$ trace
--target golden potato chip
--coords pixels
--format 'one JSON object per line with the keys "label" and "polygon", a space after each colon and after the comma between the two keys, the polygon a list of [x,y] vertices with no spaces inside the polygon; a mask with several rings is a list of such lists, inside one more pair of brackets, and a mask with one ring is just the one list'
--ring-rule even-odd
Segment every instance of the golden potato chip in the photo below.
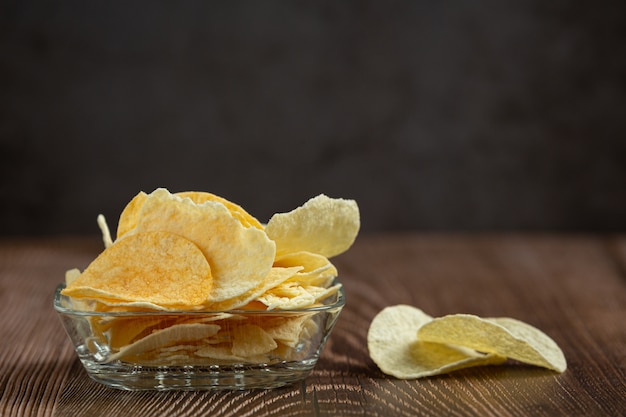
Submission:
{"label": "golden potato chip", "polygon": [[217,303],[207,303],[203,308],[204,310],[211,311],[224,311],[238,309],[254,301],[265,292],[279,285],[294,276],[303,267],[294,267],[288,268],[276,267],[272,267],[268,275],[255,287],[243,294]]}
{"label": "golden potato chip", "polygon": [[195,204],[202,204],[208,201],[212,201],[222,203],[229,211],[231,215],[241,222],[244,227],[254,227],[263,230],[264,226],[259,221],[240,206],[226,199],[211,193],[193,191],[195,192],[180,192],[173,194],[183,198],[190,198]]}
{"label": "golden potato chip", "polygon": [[226,344],[217,345],[205,344],[194,352],[195,355],[199,357],[210,358],[215,360],[229,361],[244,362],[245,358],[232,354],[232,348],[230,345]]}
{"label": "golden potato chip", "polygon": [[310,252],[302,251],[277,256],[274,262],[274,266],[288,267],[297,266],[302,266],[302,270],[289,279],[304,285],[326,287],[330,285],[337,276],[337,270],[327,257]]}
{"label": "golden potato chip", "polygon": [[291,316],[285,316],[271,317],[263,322],[262,326],[266,333],[271,336],[274,340],[278,341],[289,347],[294,347],[302,340],[301,333],[308,324],[309,321],[315,325],[311,318],[312,314],[301,314],[303,315]]}
{"label": "golden potato chip", "polygon": [[258,285],[269,274],[275,255],[275,244],[263,231],[253,227],[247,228],[231,215],[224,205],[218,202],[208,201],[200,205],[194,203],[190,200],[174,196],[164,189],[157,189],[146,198],[139,212],[135,228],[129,231],[126,235],[151,231],[165,231],[182,236],[193,242],[201,249],[209,263],[213,279],[213,289],[205,302],[218,302],[240,296]]}
{"label": "golden potato chip", "polygon": [[267,291],[256,299],[266,305],[268,310],[289,310],[300,309],[314,306],[317,302],[322,300],[337,292],[341,287],[341,283],[328,288],[322,287],[301,285],[297,282],[291,281],[287,281]]}
{"label": "golden potato chip", "polygon": [[69,285],[81,275],[80,269],[74,268],[73,269],[67,270],[65,274],[65,281],[66,285]]}
{"label": "golden potato chip", "polygon": [[113,243],[108,225],[104,216],[104,215],[100,214],[97,218],[97,222],[100,229],[101,229],[103,242],[105,247],[106,248],[112,245]]}
{"label": "golden potato chip", "polygon": [[563,372],[566,368],[566,361],[562,351],[552,339],[540,330],[526,323],[510,318],[481,318],[474,315],[464,314],[455,314],[434,319],[430,322],[420,327],[417,333],[420,340],[463,346],[483,352],[487,352],[510,358],[525,363]]}
{"label": "golden potato chip", "polygon": [[82,309],[85,310],[104,312],[143,312],[156,310],[161,311],[174,311],[184,309],[194,310],[199,308],[195,306],[177,305],[163,306],[151,302],[139,301],[131,301],[107,298],[109,294],[89,287],[84,289],[75,289],[74,303],[78,297],[85,297],[90,304],[90,306]]}
{"label": "golden potato chip", "polygon": [[123,210],[118,221],[117,234],[117,239],[121,238],[125,234],[136,227],[139,211],[147,198],[147,194],[142,191],[133,197],[133,198],[126,206]]}
{"label": "golden potato chip", "polygon": [[192,242],[176,234],[161,231],[134,234],[123,239],[106,249],[88,266],[82,274],[71,282],[61,293],[71,297],[90,297],[152,303],[159,305],[187,307],[202,304],[207,298],[212,289],[212,279],[210,267],[200,249]]}
{"label": "golden potato chip", "polygon": [[266,332],[261,327],[250,324],[235,327],[232,331],[233,338],[232,345],[232,354],[242,357],[248,357],[263,354],[269,352],[277,347],[275,340]]}
{"label": "golden potato chip", "polygon": [[315,297],[304,288],[296,283],[285,283],[271,289],[259,297],[258,300],[259,301],[266,305],[268,310],[280,309],[281,310],[287,310],[303,308],[313,305],[315,302]]}
{"label": "golden potato chip", "polygon": [[417,337],[417,330],[431,321],[432,317],[417,308],[405,305],[398,305],[383,309],[373,320],[370,325],[367,336],[367,343],[370,356],[373,360],[384,373],[400,379],[412,379],[441,374],[473,366],[502,363],[506,358],[492,354],[482,354],[471,349],[439,343],[420,342]]}
{"label": "golden potato chip", "polygon": [[301,266],[304,272],[309,272],[332,266],[329,259],[322,255],[305,251],[300,251],[281,255],[277,255],[274,261],[274,266],[286,267]]}
{"label": "golden potato chip", "polygon": [[130,344],[139,338],[141,334],[148,335],[149,329],[153,329],[159,326],[163,327],[164,318],[158,317],[148,317],[139,319],[131,316],[132,317],[117,317],[109,323],[103,323],[100,327],[100,331],[108,333],[109,345],[112,349],[116,350]]}
{"label": "golden potato chip", "polygon": [[153,350],[178,344],[195,341],[199,341],[214,335],[219,331],[220,326],[213,324],[192,323],[190,324],[178,324],[155,331],[131,344],[125,346],[108,358],[109,363],[122,358],[134,357],[135,361],[141,359],[142,355]]}
{"label": "golden potato chip", "polygon": [[[211,193],[205,192],[188,191],[175,193],[174,195],[183,198],[188,198],[197,204],[202,204],[208,201],[218,202],[222,204],[227,208],[231,215],[241,222],[244,227],[254,227],[262,230],[264,227],[260,222],[240,206],[226,199]],[[149,195],[142,191],[137,194],[126,206],[122,212],[118,223],[117,236],[118,239],[132,229],[136,227],[140,210]]]}
{"label": "golden potato chip", "polygon": [[281,255],[303,251],[313,252],[330,258],[344,252],[353,244],[360,227],[360,218],[358,206],[354,200],[334,199],[322,194],[307,201],[304,205],[286,213],[277,213],[271,217],[265,229],[268,236],[276,242],[276,254]]}

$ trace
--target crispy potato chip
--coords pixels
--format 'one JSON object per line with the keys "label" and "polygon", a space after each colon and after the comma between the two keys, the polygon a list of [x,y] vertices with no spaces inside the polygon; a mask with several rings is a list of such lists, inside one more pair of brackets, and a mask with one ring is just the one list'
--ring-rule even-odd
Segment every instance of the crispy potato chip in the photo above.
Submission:
{"label": "crispy potato chip", "polygon": [[213,279],[213,289],[205,302],[218,302],[240,296],[258,285],[269,274],[275,255],[275,245],[263,231],[253,227],[245,228],[239,221],[232,217],[224,205],[218,202],[208,201],[200,205],[194,203],[190,200],[174,196],[164,189],[157,189],[146,198],[139,212],[135,228],[129,231],[126,235],[150,231],[165,231],[185,237],[196,244],[201,249],[209,263]]}
{"label": "crispy potato chip", "polygon": [[276,242],[276,251],[277,255],[306,251],[322,255],[329,258],[340,254],[347,250],[353,243],[360,228],[360,216],[358,206],[354,200],[334,199],[322,194],[307,201],[304,205],[286,213],[277,213],[272,216],[265,229],[268,236]]}
{"label": "crispy potato chip", "polygon": [[154,329],[158,326],[163,327],[163,323],[164,319],[160,317],[148,317],[140,319],[132,317],[117,317],[109,323],[103,324],[100,330],[108,333],[109,345],[112,349],[117,350],[136,341],[142,334],[146,335],[150,329]]}
{"label": "crispy potato chip", "polygon": [[233,354],[231,346],[227,344],[215,345],[204,345],[195,351],[195,355],[199,357],[203,357],[220,360],[227,361],[234,361],[241,362],[245,361],[245,358]]}
{"label": "crispy potato chip", "polygon": [[317,254],[310,252],[302,251],[293,253],[277,256],[274,262],[274,266],[289,267],[298,266],[302,266],[302,271],[298,272],[291,280],[295,281],[303,285],[327,287],[331,284],[338,274],[336,267],[331,263],[329,259],[322,255]]}
{"label": "crispy potato chip", "polygon": [[315,325],[311,317],[311,314],[301,314],[303,315],[285,317],[283,316],[269,318],[262,324],[263,328],[274,340],[279,341],[289,347],[294,347],[302,340],[301,335],[302,332],[309,322],[311,322]]}
{"label": "crispy potato chip", "polygon": [[222,203],[229,211],[231,215],[241,222],[244,227],[254,227],[263,230],[264,226],[254,217],[247,212],[240,206],[226,199],[211,193],[194,191],[192,192],[183,192],[175,193],[174,195],[184,198],[190,198],[195,204],[202,204],[208,201],[212,201]]}
{"label": "crispy potato chip", "polygon": [[98,225],[101,230],[102,234],[103,243],[105,247],[106,248],[112,245],[113,243],[108,225],[104,216],[104,215],[100,214],[99,216],[98,214],[97,221]]}
{"label": "crispy potato chip", "polygon": [[[89,298],[94,298],[88,300],[91,305],[87,310],[103,312],[132,312],[161,311],[177,311],[182,309],[189,310],[200,309],[196,306],[178,305],[165,306],[156,304],[151,302],[139,301],[131,301],[108,298],[108,293],[103,292],[90,288],[84,290],[76,289],[77,294],[75,299],[82,296]],[[95,298],[97,294],[101,294],[99,295],[96,302]]]}
{"label": "crispy potato chip", "polygon": [[277,309],[284,310],[289,310],[308,307],[315,303],[315,296],[310,293],[307,289],[295,283],[284,283],[268,291],[258,298],[259,301],[266,305],[268,310],[273,310]]}
{"label": "crispy potato chip", "polygon": [[421,326],[417,333],[420,340],[441,343],[448,343],[463,346],[483,352],[487,352],[510,358],[525,363],[563,372],[566,368],[566,361],[562,351],[552,339],[538,329],[526,323],[510,318],[482,318],[467,314],[455,314],[434,319],[430,322]]}
{"label": "crispy potato chip", "polygon": [[400,379],[412,379],[441,374],[473,366],[501,363],[506,359],[500,356],[491,354],[482,354],[471,349],[439,343],[420,342],[417,337],[417,330],[431,321],[432,317],[417,308],[405,305],[398,305],[383,309],[371,322],[367,337],[367,343],[370,356],[373,360],[384,373]]}
{"label": "crispy potato chip", "polygon": [[[176,193],[173,195],[183,198],[188,198],[197,204],[202,204],[208,201],[217,202],[222,204],[226,207],[233,217],[240,221],[244,227],[254,227],[260,229],[264,229],[263,225],[255,218],[247,212],[240,206],[226,199],[211,193],[205,192],[189,191]],[[118,239],[131,230],[136,227],[140,211],[148,196],[145,192],[141,191],[127,204],[122,213],[118,222],[117,235]]]}
{"label": "crispy potato chip", "polygon": [[329,259],[322,255],[305,251],[301,251],[281,255],[277,255],[274,261],[274,266],[286,267],[301,266],[304,272],[309,272],[327,268],[332,266]]}
{"label": "crispy potato chip", "polygon": [[224,311],[238,309],[254,301],[265,292],[279,285],[292,277],[302,269],[302,267],[293,267],[289,268],[277,267],[272,267],[266,278],[252,289],[241,295],[216,303],[208,303],[202,308],[208,311]]}
{"label": "crispy potato chip", "polygon": [[69,285],[81,275],[80,269],[74,268],[73,269],[67,270],[65,274],[65,281],[66,285]]}
{"label": "crispy potato chip", "polygon": [[118,221],[117,233],[117,239],[119,239],[125,234],[136,227],[138,216],[139,211],[143,205],[148,196],[145,192],[141,191],[136,195],[133,198],[126,206],[123,210]]}
{"label": "crispy potato chip", "polygon": [[269,352],[277,347],[275,340],[266,332],[261,327],[250,324],[235,327],[232,331],[233,338],[232,345],[232,354],[242,357],[248,357],[263,354]]}
{"label": "crispy potato chip", "polygon": [[211,271],[206,259],[198,247],[187,239],[175,234],[160,231],[135,234],[122,239],[103,251],[85,270],[80,276],[75,279],[63,290],[63,294],[72,297],[90,297],[152,303],[164,306],[176,306],[187,307],[202,304],[207,298],[212,288],[212,281]]}
{"label": "crispy potato chip", "polygon": [[158,330],[122,348],[116,353],[110,356],[107,360],[110,362],[128,357],[137,356],[156,349],[184,343],[186,342],[199,341],[214,335],[219,331],[220,325],[211,324],[193,323],[191,324],[179,324]]}
{"label": "crispy potato chip", "polygon": [[335,293],[341,288],[341,283],[328,288],[313,286],[301,286],[298,282],[287,281],[267,291],[256,299],[266,305],[268,310],[289,310],[300,309],[314,306],[318,302],[330,296]]}

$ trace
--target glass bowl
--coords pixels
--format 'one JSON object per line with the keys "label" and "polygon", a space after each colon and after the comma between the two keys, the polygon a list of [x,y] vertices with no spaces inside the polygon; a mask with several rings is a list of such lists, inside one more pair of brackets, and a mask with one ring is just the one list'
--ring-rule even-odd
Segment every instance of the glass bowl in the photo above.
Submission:
{"label": "glass bowl", "polygon": [[291,384],[305,378],[314,367],[345,303],[345,294],[342,287],[319,306],[309,308],[289,310],[169,311],[94,311],[94,306],[84,302],[79,302],[61,294],[64,285],[59,285],[54,296],[54,306],[82,364],[91,378],[107,386],[129,390],[204,390],[227,389],[269,389]]}

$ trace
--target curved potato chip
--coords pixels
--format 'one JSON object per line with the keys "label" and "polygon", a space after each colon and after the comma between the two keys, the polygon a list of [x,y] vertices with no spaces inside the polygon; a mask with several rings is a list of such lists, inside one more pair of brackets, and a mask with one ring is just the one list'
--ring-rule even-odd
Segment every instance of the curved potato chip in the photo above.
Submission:
{"label": "curved potato chip", "polygon": [[125,207],[122,212],[118,221],[118,225],[116,233],[118,239],[128,232],[136,227],[138,215],[140,209],[147,198],[147,194],[142,191],[135,195],[131,200]]}
{"label": "curved potato chip", "polygon": [[203,306],[203,310],[216,311],[225,311],[238,309],[254,301],[265,292],[281,284],[292,277],[302,268],[300,267],[283,268],[281,267],[272,267],[266,278],[265,278],[255,287],[239,296],[215,303],[210,303]]}
{"label": "curved potato chip", "polygon": [[552,339],[540,330],[526,323],[510,318],[482,318],[474,315],[464,314],[455,314],[434,319],[420,328],[417,334],[419,339],[432,342],[453,344],[470,348],[483,352],[488,352],[503,356],[525,363],[563,372],[566,368],[566,361],[562,351]]}
{"label": "curved potato chip", "polygon": [[105,216],[101,214],[100,213],[97,217],[97,221],[98,225],[101,230],[102,234],[102,237],[105,248],[111,246],[113,243],[108,225]]}
{"label": "curved potato chip", "polygon": [[78,268],[72,268],[74,269],[67,270],[65,274],[65,280],[66,286],[70,284],[82,274]]}
{"label": "curved potato chip", "polygon": [[[110,322],[102,325],[100,331],[102,332],[107,331],[109,341],[109,345],[113,350],[118,350],[124,346],[128,345],[137,339],[137,337],[148,330],[156,327],[166,319],[159,317],[151,317],[139,318],[131,316],[132,317],[117,317]],[[95,326],[93,322],[91,326]]]}
{"label": "curved potato chip", "polygon": [[303,285],[326,287],[330,286],[338,273],[336,267],[331,263],[329,259],[322,255],[304,251],[292,253],[277,256],[274,262],[274,267],[284,267],[301,266],[302,270],[289,280],[296,281]]}
{"label": "curved potato chip", "polygon": [[367,336],[367,343],[370,356],[373,360],[384,373],[400,379],[412,379],[436,375],[474,366],[501,363],[506,359],[497,355],[483,354],[467,348],[438,343],[430,343],[419,341],[417,337],[417,330],[431,321],[432,317],[426,314],[422,310],[406,305],[396,305],[384,309],[377,314],[370,325]]}
{"label": "curved potato chip", "polygon": [[165,231],[182,236],[193,242],[201,249],[209,263],[213,279],[213,287],[210,294],[202,303],[222,301],[242,295],[258,285],[269,274],[275,255],[275,243],[268,238],[264,231],[253,227],[247,228],[234,218],[222,203],[208,201],[200,205],[196,204],[190,199],[185,199],[172,195],[165,189],[158,189],[147,196],[139,212],[136,225],[127,235],[156,230]]}
{"label": "curved potato chip", "polygon": [[263,323],[263,328],[273,339],[282,343],[290,347],[295,347],[301,339],[301,334],[307,323],[309,321],[315,325],[313,318],[314,314],[306,313],[301,315],[295,316],[294,315],[286,316],[268,317]]}
{"label": "curved potato chip", "polygon": [[[263,230],[263,225],[255,218],[247,212],[240,206],[226,199],[211,193],[194,191],[188,191],[186,192],[180,192],[172,194],[181,198],[188,198],[196,204],[202,204],[208,201],[218,202],[222,204],[227,208],[231,215],[241,222],[244,227],[254,227]],[[117,236],[118,239],[128,232],[136,227],[140,211],[148,196],[145,192],[141,191],[128,203],[122,212],[118,221]]]}
{"label": "curved potato chip", "polygon": [[268,236],[276,242],[276,254],[281,255],[294,252],[307,251],[322,255],[330,258],[346,251],[353,243],[358,233],[360,226],[360,216],[357,204],[354,200],[338,199],[331,198],[322,194],[311,199],[301,206],[287,213],[277,213],[271,217],[265,229]]}
{"label": "curved potato chip", "polygon": [[277,344],[273,338],[264,330],[258,326],[250,324],[247,324],[235,327],[232,331],[233,338],[232,345],[232,353],[237,356],[246,357],[263,354],[269,352],[277,347]]}
{"label": "curved potato chip", "polygon": [[93,296],[102,298],[151,303],[164,306],[193,306],[203,303],[212,289],[212,278],[210,266],[203,254],[195,244],[181,236],[166,232],[160,231],[133,234],[117,242],[102,252],[85,270],[82,274],[69,283],[62,293],[71,297],[88,297]]}
{"label": "curved potato chip", "polygon": [[190,323],[192,324],[177,324],[163,329],[157,330],[131,344],[125,346],[108,358],[109,362],[134,355],[139,360],[143,354],[156,349],[186,342],[198,341],[214,335],[220,330],[220,326],[215,324]]}
{"label": "curved potato chip", "polygon": [[223,204],[229,211],[231,215],[240,221],[244,227],[254,227],[263,230],[264,226],[259,221],[240,206],[224,198],[208,192],[188,191],[190,192],[180,192],[173,194],[182,198],[190,198],[195,204],[202,204],[208,201],[218,202]]}

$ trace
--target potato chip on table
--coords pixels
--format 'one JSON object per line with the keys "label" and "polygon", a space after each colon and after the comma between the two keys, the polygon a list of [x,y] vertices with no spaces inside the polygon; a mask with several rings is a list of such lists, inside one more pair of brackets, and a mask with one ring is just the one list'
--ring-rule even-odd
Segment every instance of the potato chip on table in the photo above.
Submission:
{"label": "potato chip on table", "polygon": [[482,318],[474,315],[464,314],[457,314],[437,318],[422,326],[418,331],[418,339],[436,343],[445,343],[464,346],[482,352],[488,352],[528,364],[546,368],[562,373],[566,368],[566,360],[561,350],[553,340],[538,329],[528,324],[512,318]]}
{"label": "potato chip on table", "polygon": [[398,305],[383,309],[372,321],[367,336],[367,346],[372,359],[384,373],[388,374],[400,379],[412,379],[441,374],[469,367],[481,365],[496,364],[503,362],[505,358],[492,354],[484,354],[468,348],[441,343],[431,343],[418,340],[417,331],[424,325],[432,321],[432,317],[417,308],[405,305]]}
{"label": "potato chip on table", "polygon": [[371,358],[384,373],[403,379],[413,379],[446,373],[468,367],[501,364],[509,359],[560,372],[565,371],[567,364],[562,351],[552,339],[540,330],[528,324],[512,318],[481,318],[477,316],[465,314],[455,314],[437,318],[432,317],[415,307],[404,305],[396,305],[384,309],[373,319],[368,332],[368,349]]}

